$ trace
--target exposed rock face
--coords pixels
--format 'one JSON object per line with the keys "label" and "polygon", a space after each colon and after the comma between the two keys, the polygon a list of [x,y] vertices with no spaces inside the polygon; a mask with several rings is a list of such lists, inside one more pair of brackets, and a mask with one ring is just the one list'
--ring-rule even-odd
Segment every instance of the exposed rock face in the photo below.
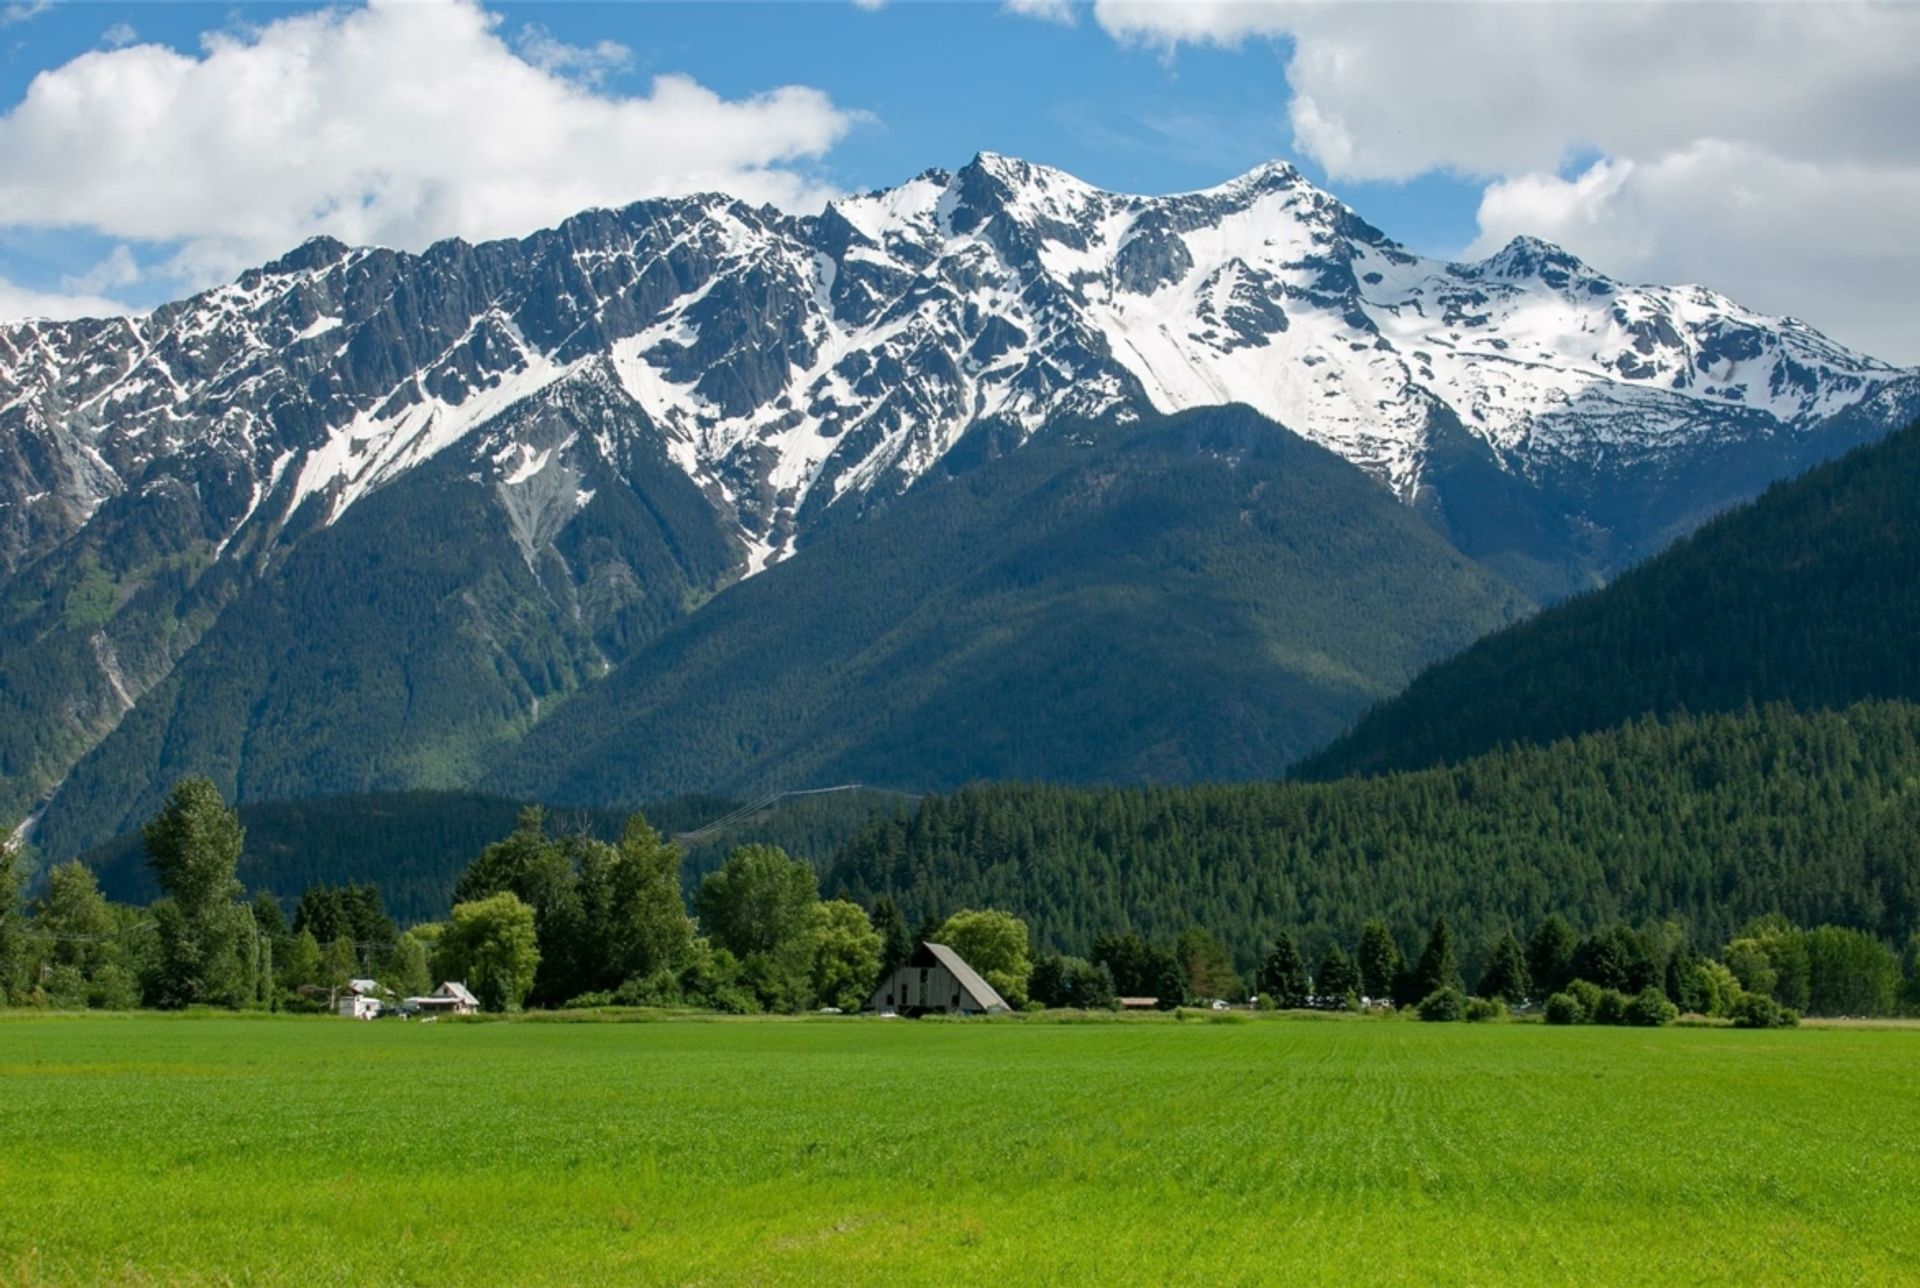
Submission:
{"label": "exposed rock face", "polygon": [[[16,732],[0,737],[0,810],[26,810],[177,666],[234,601],[285,566],[296,548],[427,463],[475,484],[555,619],[574,623],[566,656],[617,649],[726,582],[801,551],[811,532],[854,519],[924,477],[1013,449],[1056,422],[1087,426],[1240,401],[1358,465],[1474,555],[1548,594],[1582,583],[1797,466],[1891,427],[1920,410],[1920,378],[1843,349],[1796,321],[1759,317],[1702,288],[1633,287],[1611,281],[1555,247],[1523,238],[1478,265],[1415,257],[1283,164],[1203,192],[1156,198],[1105,193],[1048,168],[985,154],[955,173],[935,171],[801,218],[711,195],[588,212],[517,242],[441,243],[418,255],[314,241],[226,286],[134,319],[0,325],[0,687]],[[704,497],[705,517],[656,513],[668,494]],[[583,670],[534,666],[563,692]],[[548,679],[510,684],[532,707]]]}

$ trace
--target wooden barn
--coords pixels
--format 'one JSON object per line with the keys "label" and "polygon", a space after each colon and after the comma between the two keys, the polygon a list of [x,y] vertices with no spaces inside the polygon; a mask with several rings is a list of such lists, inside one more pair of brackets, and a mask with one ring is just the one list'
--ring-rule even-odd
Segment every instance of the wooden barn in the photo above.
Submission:
{"label": "wooden barn", "polygon": [[914,1016],[931,1013],[987,1014],[1010,1010],[1002,996],[953,950],[941,944],[923,942],[895,971],[883,979],[867,1005],[869,1010]]}

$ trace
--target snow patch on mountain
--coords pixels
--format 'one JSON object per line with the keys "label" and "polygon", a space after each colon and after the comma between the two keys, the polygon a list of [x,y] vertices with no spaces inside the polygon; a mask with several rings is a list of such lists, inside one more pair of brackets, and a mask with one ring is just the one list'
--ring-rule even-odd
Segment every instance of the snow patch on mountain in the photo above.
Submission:
{"label": "snow patch on mountain", "polygon": [[749,573],[793,552],[819,514],[852,497],[901,490],[938,465],[971,428],[992,422],[1017,442],[1050,426],[1240,401],[1349,459],[1409,500],[1422,483],[1435,409],[1443,406],[1509,470],[1524,476],[1570,460],[1647,465],[1717,435],[1804,435],[1911,374],[1844,349],[1795,320],[1762,317],[1705,288],[1622,285],[1548,244],[1523,237],[1481,263],[1453,264],[1415,256],[1277,162],[1205,191],[1157,197],[1109,193],[1055,169],[985,153],[957,172],[930,170],[895,188],[843,199],[804,219],[711,195],[588,213],[519,242],[439,245],[418,256],[315,241],[229,285],[138,319],[0,326],[0,490],[0,535],[9,559],[61,539],[164,461],[215,452],[248,477],[247,501],[223,522],[283,522],[316,497],[330,523],[367,493],[473,435],[525,400],[596,370],[609,372],[635,409],[631,424],[594,430],[602,460],[618,457],[623,434],[647,436],[738,521]]}

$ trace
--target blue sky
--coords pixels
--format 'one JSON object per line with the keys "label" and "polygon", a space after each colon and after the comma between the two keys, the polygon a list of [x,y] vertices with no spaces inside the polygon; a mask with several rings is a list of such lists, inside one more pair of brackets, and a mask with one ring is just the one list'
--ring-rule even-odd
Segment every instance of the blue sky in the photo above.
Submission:
{"label": "blue sky", "polygon": [[[824,181],[849,192],[895,184],[931,166],[958,167],[979,150],[998,151],[1059,167],[1106,188],[1154,193],[1210,186],[1274,158],[1289,159],[1388,232],[1427,254],[1455,255],[1473,241],[1480,186],[1438,174],[1400,183],[1337,182],[1293,148],[1286,120],[1285,40],[1253,52],[1193,48],[1173,54],[1117,44],[1091,23],[1039,23],[984,3],[905,3],[879,10],[808,0],[796,3],[492,4],[509,35],[533,25],[574,46],[614,40],[631,50],[631,63],[602,77],[602,91],[639,93],[657,73],[685,73],[731,99],[789,83],[818,86],[862,118],[814,169]],[[205,34],[272,22],[300,6],[62,3],[0,31],[7,49],[0,101],[18,103],[35,73],[131,36],[195,55]],[[65,230],[52,235],[18,230],[0,235],[0,277],[38,289],[57,290],[62,278],[83,273],[111,250],[115,239]],[[166,298],[170,282],[155,280],[122,293],[143,306]]]}
{"label": "blue sky", "polygon": [[[994,150],[1061,167],[1106,188],[1156,193],[1208,186],[1279,156],[1394,236],[1428,255],[1482,254],[1518,231],[1560,240],[1604,269],[1635,280],[1702,280],[1766,311],[1791,311],[1886,356],[1920,362],[1920,324],[1902,320],[1920,272],[1907,231],[1920,191],[1920,147],[1866,121],[1920,119],[1897,42],[1917,33],[1911,4],[1861,10],[1887,30],[1845,31],[1810,6],[1311,6],[1237,4],[887,3],[431,4],[408,16],[346,4],[303,26],[304,6],[15,2],[0,12],[0,313],[119,303],[142,308],[220,278],[316,231],[401,244],[529,231],[583,205],[707,185],[800,206]],[[699,101],[666,108],[656,77],[686,88]],[[806,91],[775,103],[760,97],[785,85]],[[418,96],[394,91],[418,69]],[[1839,158],[1833,139],[1861,140]]]}

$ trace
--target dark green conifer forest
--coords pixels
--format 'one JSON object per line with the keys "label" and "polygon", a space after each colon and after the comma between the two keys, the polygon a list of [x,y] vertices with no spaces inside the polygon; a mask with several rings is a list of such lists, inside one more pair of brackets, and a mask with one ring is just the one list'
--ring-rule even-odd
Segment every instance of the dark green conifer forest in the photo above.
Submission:
{"label": "dark green conifer forest", "polygon": [[1729,512],[1607,586],[1500,631],[1420,674],[1404,693],[1379,705],[1351,732],[1302,764],[1296,775],[1314,780],[1455,762],[1509,743],[1541,742],[1615,726],[1646,713],[1737,711],[1750,704],[1788,701],[1803,708],[1835,707],[1870,698],[1920,698],[1920,509],[1912,503],[1920,471],[1920,424],[1770,489],[1754,502]]}
{"label": "dark green conifer forest", "polygon": [[1164,941],[1197,924],[1220,936],[1244,970],[1256,966],[1283,932],[1296,933],[1304,961],[1319,961],[1332,941],[1355,945],[1368,918],[1382,916],[1408,958],[1419,952],[1435,916],[1451,923],[1467,979],[1478,978],[1488,944],[1561,913],[1581,927],[1674,922],[1696,943],[1720,944],[1754,917],[1779,912],[1799,924],[1856,926],[1899,946],[1920,926],[1920,706],[1872,702],[1837,712],[1799,713],[1782,705],[1709,716],[1638,720],[1613,730],[1541,746],[1508,747],[1450,768],[1336,782],[1091,790],[1034,785],[987,785],[928,799],[914,816],[873,821],[836,856],[822,889],[863,903],[890,895],[909,921],[952,906],[1004,906],[1027,920],[1041,948],[1085,956],[1101,934],[1122,929]]}

